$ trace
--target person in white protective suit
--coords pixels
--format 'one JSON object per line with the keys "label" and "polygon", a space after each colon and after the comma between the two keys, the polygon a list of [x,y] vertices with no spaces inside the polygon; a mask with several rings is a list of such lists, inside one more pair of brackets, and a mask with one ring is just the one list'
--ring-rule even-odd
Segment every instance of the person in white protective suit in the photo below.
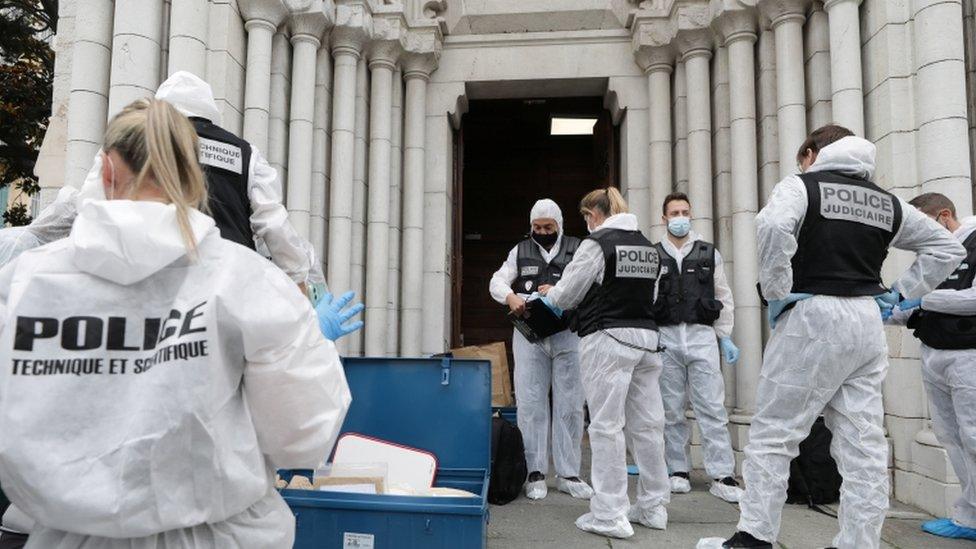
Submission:
{"label": "person in white protective suit", "polygon": [[[306,292],[309,281],[309,271],[315,262],[314,255],[310,258],[311,244],[296,231],[289,221],[287,211],[282,203],[282,190],[279,175],[255,147],[221,128],[222,118],[209,84],[189,71],[178,71],[165,80],[157,90],[155,97],[169,102],[192,121],[201,139],[200,162],[204,168],[210,194],[210,212],[215,219],[222,236],[253,249],[257,248],[267,252],[271,260]],[[101,157],[99,153],[81,188],[67,185],[59,192],[55,202],[45,208],[28,227],[43,245],[67,236],[80,205],[87,198],[104,199],[100,181]],[[321,285],[316,291],[322,293]]]}
{"label": "person in white protective suit", "polygon": [[943,226],[966,248],[967,256],[954,273],[935,290],[921,298],[903,300],[893,312],[890,322],[897,325],[907,325],[915,330],[915,334],[921,341],[922,374],[932,411],[933,428],[939,441],[945,449],[962,488],[961,494],[954,506],[950,517],[934,519],[921,525],[924,531],[943,537],[976,541],[976,285],[976,216],[957,220],[955,205],[944,194],[926,193],[911,200],[911,204]]}
{"label": "person in white protective suit", "polygon": [[[589,499],[593,493],[591,487],[579,478],[584,417],[584,400],[578,361],[579,338],[567,328],[533,344],[517,330],[513,330],[514,384],[518,409],[517,422],[523,437],[529,474],[525,486],[525,494],[531,499],[541,499],[547,495],[546,475],[549,469],[550,440],[558,490],[580,499]],[[490,282],[490,293],[497,302],[508,306],[512,314],[521,316],[525,312],[526,300],[542,286],[557,282],[579,245],[579,239],[564,234],[562,213],[558,205],[549,198],[536,201],[530,213],[530,236],[512,249],[501,267],[493,275]],[[552,393],[552,413],[550,418],[550,389]]]}
{"label": "person in white protective suit", "polygon": [[0,483],[9,499],[37,522],[27,543],[28,549],[176,547],[278,549],[293,544],[295,518],[273,486],[275,469],[314,468],[329,454],[351,400],[336,348],[326,338],[309,302],[294,290],[294,280],[253,252],[221,237],[206,209],[206,188],[197,160],[197,138],[190,122],[165,101],[141,100],[128,106],[108,124],[101,176],[107,200],[87,200],[81,206],[69,237],[24,253],[0,271],[0,361],[10,366],[0,370]]}
{"label": "person in white protective suit", "polygon": [[734,303],[719,250],[691,230],[691,204],[685,193],[673,193],[664,199],[662,211],[668,234],[657,246],[662,266],[655,311],[661,341],[663,365],[661,388],[666,417],[665,436],[667,462],[672,493],[690,493],[690,461],[687,454],[690,432],[684,409],[690,399],[701,434],[705,469],[712,481],[710,493],[728,502],[738,502],[743,492],[734,478],[735,464],[724,401],[725,388],[720,363],[720,348],[728,364],[736,363],[740,352],[731,339],[734,320]]}
{"label": "person in white protective suit", "polygon": [[[590,413],[589,437],[592,451],[591,478],[595,494],[590,501],[590,511],[577,519],[576,526],[583,530],[610,537],[627,538],[634,534],[631,521],[653,529],[666,529],[670,493],[664,455],[664,415],[659,382],[661,362],[658,352],[658,335],[653,318],[653,300],[660,265],[656,248],[639,232],[637,217],[627,212],[627,205],[616,188],[594,190],[583,198],[580,208],[591,234],[581,244],[558,283],[540,288],[547,304],[558,309],[576,309],[573,328],[580,336],[580,364],[583,386]],[[631,507],[628,493],[626,450],[628,445],[639,469],[637,502]]]}
{"label": "person in white protective suit", "polygon": [[[843,478],[838,515],[840,530],[832,542],[839,549],[879,548],[880,534],[888,505],[888,449],[883,426],[882,383],[889,363],[880,307],[887,310],[903,296],[917,298],[929,292],[950,274],[964,256],[964,248],[936,223],[905,202],[871,182],[875,167],[875,146],[842,127],[831,125],[815,130],[801,146],[798,157],[804,173],[781,180],[757,218],[761,290],[769,302],[768,315],[772,332],[765,352],[743,469],[745,488],[736,535],[724,542],[716,538],[701,541],[698,547],[771,548],[777,539],[792,459],[821,412],[832,434],[831,453]],[[914,263],[887,291],[881,281],[881,266],[890,246],[918,253]]]}

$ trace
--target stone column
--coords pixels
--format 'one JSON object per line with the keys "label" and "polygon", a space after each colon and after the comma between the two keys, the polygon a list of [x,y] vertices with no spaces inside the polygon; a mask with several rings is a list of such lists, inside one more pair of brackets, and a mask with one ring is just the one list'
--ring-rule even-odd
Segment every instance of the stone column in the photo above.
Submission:
{"label": "stone column", "polygon": [[806,115],[803,31],[806,10],[810,0],[770,0],[760,3],[765,16],[770,19],[775,37],[778,136],[779,150],[779,174],[781,178],[797,173],[796,151],[807,135]]}
{"label": "stone column", "polygon": [[[734,264],[733,291],[735,302],[735,339],[742,353],[736,367],[736,404],[737,414],[748,416],[755,412],[755,396],[762,359],[761,308],[756,290],[758,257],[755,218],[758,208],[756,100],[754,45],[757,39],[754,15],[747,11],[733,11],[721,22],[729,57],[729,80],[732,153],[731,170],[733,225],[733,248]],[[747,423],[748,419],[739,418],[738,423]]]}
{"label": "stone column", "polygon": [[[367,159],[369,154],[368,127],[370,117],[369,108],[369,69],[365,58],[361,58],[357,65],[354,141],[353,200],[351,241],[352,259],[350,271],[352,290],[365,302],[366,220],[367,170]],[[349,352],[351,356],[362,356],[364,337],[363,330],[348,336]]]}
{"label": "stone column", "polygon": [[428,82],[437,62],[437,50],[431,45],[418,44],[421,38],[412,33],[408,37],[407,51],[402,62],[404,76],[406,83],[405,100],[404,145],[403,216],[403,227],[400,337],[401,341],[400,356],[420,356],[422,347],[423,280],[424,274],[424,208],[425,176],[426,106]]}
{"label": "stone column", "polygon": [[238,0],[238,4],[245,22],[245,28],[248,34],[245,81],[243,137],[263,154],[268,155],[268,131],[270,111],[270,105],[272,41],[277,28],[288,12],[280,0]]}
{"label": "stone column", "polygon": [[[268,149],[266,154],[268,162],[277,172],[282,185],[288,180],[288,126],[290,95],[291,69],[291,47],[288,35],[288,29],[282,26],[272,39],[272,55],[270,89],[271,89],[268,130]],[[287,192],[283,197],[287,201]]]}
{"label": "stone column", "polygon": [[311,206],[310,239],[318,261],[322,264],[323,272],[327,272],[326,261],[326,236],[328,228],[328,201],[329,175],[328,171],[331,148],[331,141],[329,131],[331,116],[332,92],[332,58],[328,44],[323,44],[318,50],[317,54],[313,125]]}
{"label": "stone column", "polygon": [[686,70],[688,138],[688,194],[692,208],[692,227],[704,240],[713,241],[712,159],[711,142],[711,110],[709,62],[712,56],[712,38],[707,30],[678,31],[677,46]]}
{"label": "stone column", "polygon": [[93,160],[100,148],[106,127],[111,65],[113,17],[113,4],[111,0],[77,0],[75,26],[75,36],[69,97],[69,107],[67,117],[66,176],[65,184],[80,187],[92,165]]}
{"label": "stone column", "polygon": [[403,72],[398,68],[394,75],[392,85],[392,137],[390,205],[389,250],[387,336],[387,356],[397,356],[399,351],[400,315],[401,252],[402,200],[403,154],[402,149],[404,124],[403,113]]}
{"label": "stone column", "polygon": [[730,279],[733,272],[732,266],[734,259],[731,253],[732,241],[731,230],[732,202],[730,180],[731,176],[730,111],[729,70],[727,49],[723,45],[716,48],[715,56],[712,66],[712,116],[713,182],[715,217],[715,244],[722,254]]}
{"label": "stone column", "polygon": [[759,131],[760,149],[759,153],[760,159],[759,173],[760,181],[760,206],[764,205],[775,185],[780,180],[778,125],[777,118],[775,41],[773,32],[765,27],[758,37],[758,56],[759,66],[758,85]]}
{"label": "stone column", "polygon": [[674,89],[673,120],[673,137],[674,141],[673,156],[673,179],[672,191],[687,192],[689,167],[688,148],[687,93],[687,76],[685,62],[678,60],[675,66],[673,82]]}
{"label": "stone column", "polygon": [[115,4],[111,62],[112,64],[109,93],[109,117],[113,116],[126,106],[137,99],[153,96],[159,84],[163,27],[163,0],[116,0]]}
{"label": "stone column", "polygon": [[369,183],[367,241],[369,245],[366,276],[365,351],[366,356],[385,356],[387,351],[388,327],[387,323],[388,303],[390,207],[393,109],[392,100],[394,71],[402,49],[402,34],[405,24],[402,11],[391,11],[386,13],[374,15],[374,38],[369,51],[369,67],[372,72],[370,112],[370,128]]}
{"label": "stone column", "polygon": [[[364,43],[368,38],[371,26],[369,13],[365,6],[360,4],[340,4],[336,9],[336,24],[332,32],[332,43],[334,74],[332,116],[331,184],[329,194],[328,274],[327,279],[333,294],[341,294],[351,289],[353,182],[355,143],[355,111],[357,67]],[[344,340],[339,340],[339,348],[342,353],[348,348]]]}
{"label": "stone column", "polygon": [[862,72],[859,7],[862,0],[825,0],[824,5],[829,17],[829,27],[833,121],[852,130],[858,136],[864,136],[864,109],[862,85]]}
{"label": "stone column", "polygon": [[806,86],[807,108],[807,129],[808,133],[832,121],[831,102],[830,54],[829,47],[829,30],[828,17],[821,2],[814,2],[812,10],[809,16],[805,31]]}
{"label": "stone column", "polygon": [[915,33],[914,45],[915,91],[915,110],[916,122],[919,126],[916,140],[919,176],[923,192],[940,192],[952,199],[960,218],[973,214],[971,170],[969,159],[965,53],[965,42],[976,39],[963,33],[963,13],[959,2],[936,2],[916,0],[912,2]]}
{"label": "stone column", "polygon": [[664,21],[650,13],[639,12],[634,22],[633,45],[636,61],[647,77],[648,94],[649,138],[649,193],[650,211],[648,223],[651,228],[648,238],[655,242],[665,237],[666,231],[660,212],[664,199],[672,190],[673,157],[672,144],[672,114],[671,79],[675,54],[670,42],[674,39],[675,30],[670,21]]}
{"label": "stone column", "polygon": [[171,0],[170,19],[168,71],[169,75],[181,70],[188,71],[202,78],[206,77],[208,23],[209,9],[209,0]]}
{"label": "stone column", "polygon": [[288,22],[291,31],[292,61],[288,161],[287,206],[290,221],[298,233],[306,238],[310,238],[313,148],[317,58],[322,36],[329,22],[324,12],[321,0],[312,3],[308,10],[291,15]]}

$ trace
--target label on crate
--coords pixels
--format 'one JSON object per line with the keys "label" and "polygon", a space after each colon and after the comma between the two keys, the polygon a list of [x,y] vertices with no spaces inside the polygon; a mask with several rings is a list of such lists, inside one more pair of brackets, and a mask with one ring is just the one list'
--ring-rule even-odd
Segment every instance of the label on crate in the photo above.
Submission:
{"label": "label on crate", "polygon": [[366,534],[345,532],[343,538],[343,549],[374,549],[374,535],[370,534]]}

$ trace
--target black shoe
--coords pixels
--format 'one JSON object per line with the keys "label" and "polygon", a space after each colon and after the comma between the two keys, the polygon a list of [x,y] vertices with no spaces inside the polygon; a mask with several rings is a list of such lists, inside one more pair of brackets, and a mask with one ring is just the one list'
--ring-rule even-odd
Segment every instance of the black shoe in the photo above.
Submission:
{"label": "black shoe", "polygon": [[726,477],[721,479],[716,479],[714,481],[727,486],[734,486],[738,487],[739,485],[737,481],[732,477]]}
{"label": "black shoe", "polygon": [[742,531],[737,531],[732,537],[724,542],[722,546],[723,548],[732,549],[772,549],[772,544],[768,542],[757,539],[750,534]]}
{"label": "black shoe", "polygon": [[534,471],[528,475],[528,482],[534,482],[538,481],[545,480],[545,475],[538,471]]}
{"label": "black shoe", "polygon": [[687,480],[690,480],[690,476],[688,472],[674,472],[669,475],[670,476],[683,478]]}

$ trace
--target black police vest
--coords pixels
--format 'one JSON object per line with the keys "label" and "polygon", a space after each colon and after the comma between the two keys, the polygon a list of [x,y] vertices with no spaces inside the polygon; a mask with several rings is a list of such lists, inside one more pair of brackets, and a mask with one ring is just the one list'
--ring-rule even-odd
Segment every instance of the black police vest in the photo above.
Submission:
{"label": "black police vest", "polygon": [[[928,346],[935,349],[948,350],[976,349],[976,316],[963,316],[920,310],[913,314],[907,326],[914,329],[915,336]],[[976,277],[976,230],[962,243],[967,251],[967,257],[947,279],[936,289],[945,290],[962,290],[971,288]]]}
{"label": "black police vest", "polygon": [[524,240],[518,245],[517,254],[517,277],[511,286],[515,293],[530,294],[538,290],[539,285],[554,285],[560,280],[564,269],[571,261],[579,245],[580,239],[564,235],[561,240],[560,249],[557,255],[549,263],[544,259],[538,245],[530,238]]}
{"label": "black police vest", "polygon": [[203,170],[207,184],[211,214],[222,237],[255,250],[255,244],[250,222],[251,210],[248,192],[249,169],[252,151],[249,143],[207,120],[199,118],[191,118],[199,138],[199,162]]}
{"label": "black police vest", "polygon": [[656,245],[661,262],[660,279],[658,287],[658,296],[655,305],[655,318],[658,324],[665,326],[685,323],[711,325],[718,319],[723,304],[715,298],[714,285],[715,249],[713,244],[703,241],[696,241],[688,255],[683,259],[680,270],[676,259],[670,255],[661,242]]}
{"label": "black police vest", "polygon": [[605,266],[603,281],[592,286],[578,307],[571,328],[582,337],[603,330],[613,328],[639,328],[657,330],[653,315],[653,301],[655,284],[660,268],[660,259],[656,249],[640,231],[629,231],[614,229],[604,229],[588,237],[600,246],[604,256]]}
{"label": "black police vest", "polygon": [[808,207],[798,237],[798,250],[792,259],[793,279],[792,292],[847,297],[878,295],[887,291],[882,284],[881,268],[891,242],[902,222],[902,212],[900,202],[895,196],[869,181],[834,172],[815,172],[800,175],[807,191]]}

